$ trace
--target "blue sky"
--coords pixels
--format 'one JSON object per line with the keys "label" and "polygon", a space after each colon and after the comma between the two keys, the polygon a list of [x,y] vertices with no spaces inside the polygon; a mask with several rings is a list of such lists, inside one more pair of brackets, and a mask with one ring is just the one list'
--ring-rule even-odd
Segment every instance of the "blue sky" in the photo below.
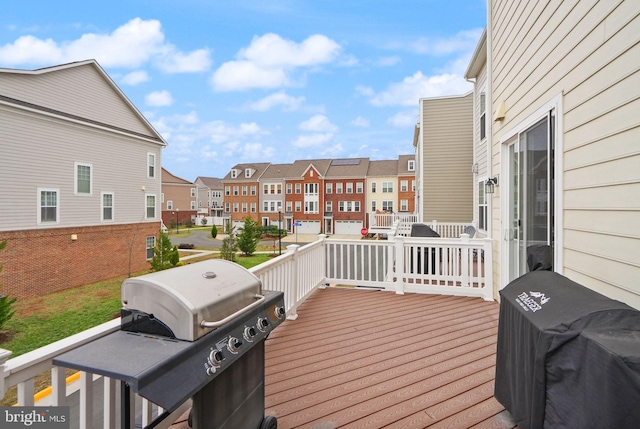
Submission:
{"label": "blue sky", "polygon": [[162,166],[180,177],[193,181],[198,176],[223,177],[236,163],[251,162],[289,163],[297,159],[359,157],[394,159],[400,154],[412,153],[413,128],[418,118],[418,98],[463,94],[473,87],[462,78],[486,21],[485,0],[279,0],[259,1],[237,0],[116,0],[108,2],[25,0],[4,3],[0,17],[0,68],[32,69],[95,58],[170,145],[162,151]]}

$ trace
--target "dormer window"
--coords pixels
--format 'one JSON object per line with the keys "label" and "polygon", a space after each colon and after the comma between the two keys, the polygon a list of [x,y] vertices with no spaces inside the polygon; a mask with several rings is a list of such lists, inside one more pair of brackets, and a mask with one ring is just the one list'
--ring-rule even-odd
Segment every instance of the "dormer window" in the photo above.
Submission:
{"label": "dormer window", "polygon": [[415,171],[415,160],[409,160],[408,163],[408,171]]}
{"label": "dormer window", "polygon": [[237,173],[239,172],[235,169],[232,169],[231,172],[231,178],[237,178]]}
{"label": "dormer window", "polygon": [[252,172],[251,169],[245,169],[245,178],[250,178],[252,176]]}

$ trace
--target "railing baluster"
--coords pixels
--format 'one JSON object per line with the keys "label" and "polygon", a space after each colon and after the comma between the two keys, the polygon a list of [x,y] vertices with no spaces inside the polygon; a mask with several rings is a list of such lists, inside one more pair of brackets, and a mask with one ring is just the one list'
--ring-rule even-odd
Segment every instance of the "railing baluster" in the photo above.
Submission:
{"label": "railing baluster", "polygon": [[103,377],[103,396],[104,394],[103,403],[103,429],[115,429],[116,425],[116,388],[118,388],[120,381],[116,382],[116,380],[109,377]]}
{"label": "railing baluster", "polygon": [[17,393],[18,405],[23,406],[34,406],[34,379],[32,378],[18,384],[17,389]]}
{"label": "railing baluster", "polygon": [[93,375],[94,374],[82,371],[80,377],[80,392],[79,415],[80,423],[79,425],[80,429],[92,429],[93,425]]}
{"label": "railing baluster", "polygon": [[52,406],[61,406],[66,405],[66,384],[65,369],[60,367],[54,367],[51,369],[52,391]]}

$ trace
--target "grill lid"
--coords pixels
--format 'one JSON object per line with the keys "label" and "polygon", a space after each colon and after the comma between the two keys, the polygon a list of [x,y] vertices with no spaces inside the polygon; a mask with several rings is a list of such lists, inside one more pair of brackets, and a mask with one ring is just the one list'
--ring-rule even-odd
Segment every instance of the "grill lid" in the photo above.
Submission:
{"label": "grill lid", "polygon": [[177,339],[194,341],[227,321],[231,317],[260,303],[263,298],[261,294],[261,282],[256,276],[238,264],[224,260],[213,259],[127,279],[123,282],[121,290],[123,311],[133,312],[133,318],[140,317],[139,313],[146,313],[150,319],[156,320],[167,327]]}

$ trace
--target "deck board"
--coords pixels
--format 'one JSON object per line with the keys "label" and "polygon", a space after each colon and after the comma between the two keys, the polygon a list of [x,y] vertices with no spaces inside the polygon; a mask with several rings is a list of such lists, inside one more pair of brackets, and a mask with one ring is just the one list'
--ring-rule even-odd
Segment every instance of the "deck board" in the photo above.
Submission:
{"label": "deck board", "polygon": [[[474,298],[419,294],[398,295],[392,292],[333,287],[315,291],[298,309],[298,319],[285,321],[273,331],[266,342],[265,369],[265,412],[278,418],[278,429],[304,428],[311,429],[354,428],[452,428],[507,429],[515,427],[511,416],[493,397],[499,305]],[[172,429],[187,429],[186,423],[175,424]]]}

